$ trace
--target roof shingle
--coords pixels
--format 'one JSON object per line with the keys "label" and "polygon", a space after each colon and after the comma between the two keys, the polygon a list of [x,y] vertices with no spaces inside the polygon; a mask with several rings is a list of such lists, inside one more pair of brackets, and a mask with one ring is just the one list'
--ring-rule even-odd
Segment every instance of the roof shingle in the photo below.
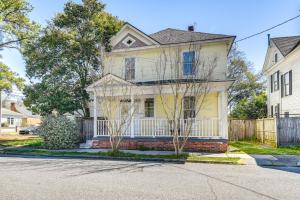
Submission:
{"label": "roof shingle", "polygon": [[284,56],[288,55],[291,51],[293,51],[296,47],[300,45],[300,36],[291,36],[289,37],[285,37],[271,38],[271,39],[277,47],[282,54]]}
{"label": "roof shingle", "polygon": [[157,41],[161,44],[171,44],[182,43],[199,41],[206,40],[222,39],[225,38],[235,37],[235,36],[220,34],[215,34],[200,32],[188,31],[169,28],[168,28],[149,35],[152,38]]}

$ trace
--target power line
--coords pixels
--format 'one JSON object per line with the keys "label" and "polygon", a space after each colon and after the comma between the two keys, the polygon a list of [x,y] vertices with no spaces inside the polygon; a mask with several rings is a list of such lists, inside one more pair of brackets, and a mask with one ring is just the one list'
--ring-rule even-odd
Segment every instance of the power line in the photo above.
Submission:
{"label": "power line", "polygon": [[235,41],[235,43],[248,39],[261,34],[273,29],[287,23],[300,17],[300,15],[298,15],[285,21],[281,23],[271,27],[262,31],[246,37],[239,40]]}

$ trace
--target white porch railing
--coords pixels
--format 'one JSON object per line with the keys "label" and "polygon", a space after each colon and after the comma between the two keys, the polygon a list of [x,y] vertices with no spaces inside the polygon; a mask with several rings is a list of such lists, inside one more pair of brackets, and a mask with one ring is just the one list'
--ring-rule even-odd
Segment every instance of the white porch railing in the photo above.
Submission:
{"label": "white porch railing", "polygon": [[[119,134],[123,136],[134,137],[172,137],[174,130],[173,125],[170,121],[166,119],[148,118],[144,118],[140,119],[132,119],[131,122],[127,122],[120,120],[97,120],[97,136],[109,136],[110,132],[120,130]],[[177,125],[178,131],[181,136],[195,137],[200,138],[223,138],[222,130],[222,120],[215,118],[210,118],[208,119],[181,119]]]}

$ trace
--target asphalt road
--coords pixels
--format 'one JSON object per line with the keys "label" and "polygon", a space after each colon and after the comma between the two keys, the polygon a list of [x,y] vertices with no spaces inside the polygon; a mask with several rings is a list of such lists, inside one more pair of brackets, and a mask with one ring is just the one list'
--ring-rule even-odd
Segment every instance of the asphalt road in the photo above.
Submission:
{"label": "asphalt road", "polygon": [[173,200],[182,199],[242,199],[300,199],[300,168],[265,168],[254,166],[217,165],[209,164],[168,164],[144,162],[135,162],[67,159],[24,158],[4,157],[0,157],[0,199],[7,200],[15,199],[36,200],[50,199],[53,200],[68,199],[73,200],[81,200],[85,199],[90,200],[97,199],[101,200],[116,199],[134,200],[137,199],[169,199]]}

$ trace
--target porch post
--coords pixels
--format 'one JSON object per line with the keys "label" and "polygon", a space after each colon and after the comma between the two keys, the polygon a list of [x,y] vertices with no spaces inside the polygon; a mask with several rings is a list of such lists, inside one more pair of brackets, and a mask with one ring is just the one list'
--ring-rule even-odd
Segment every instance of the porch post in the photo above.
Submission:
{"label": "porch post", "polygon": [[219,92],[218,95],[218,116],[219,128],[219,132],[220,136],[223,136],[223,123],[222,121],[223,117],[222,119],[223,115],[222,100],[221,92]]}
{"label": "porch post", "polygon": [[94,136],[95,138],[97,135],[97,107],[96,109],[97,103],[97,98],[96,91],[94,90],[93,105],[93,119],[95,120],[93,120]]}
{"label": "porch post", "polygon": [[222,135],[224,139],[228,139],[228,122],[227,115],[228,117],[227,104],[227,93],[225,89],[224,89],[221,94],[222,98],[222,127],[223,125],[222,130]]}
{"label": "porch post", "polygon": [[130,111],[130,118],[131,116],[130,125],[130,137],[133,138],[134,138],[134,117],[133,119],[134,111],[134,96],[135,95],[131,94],[131,99],[130,104],[131,102]]}

